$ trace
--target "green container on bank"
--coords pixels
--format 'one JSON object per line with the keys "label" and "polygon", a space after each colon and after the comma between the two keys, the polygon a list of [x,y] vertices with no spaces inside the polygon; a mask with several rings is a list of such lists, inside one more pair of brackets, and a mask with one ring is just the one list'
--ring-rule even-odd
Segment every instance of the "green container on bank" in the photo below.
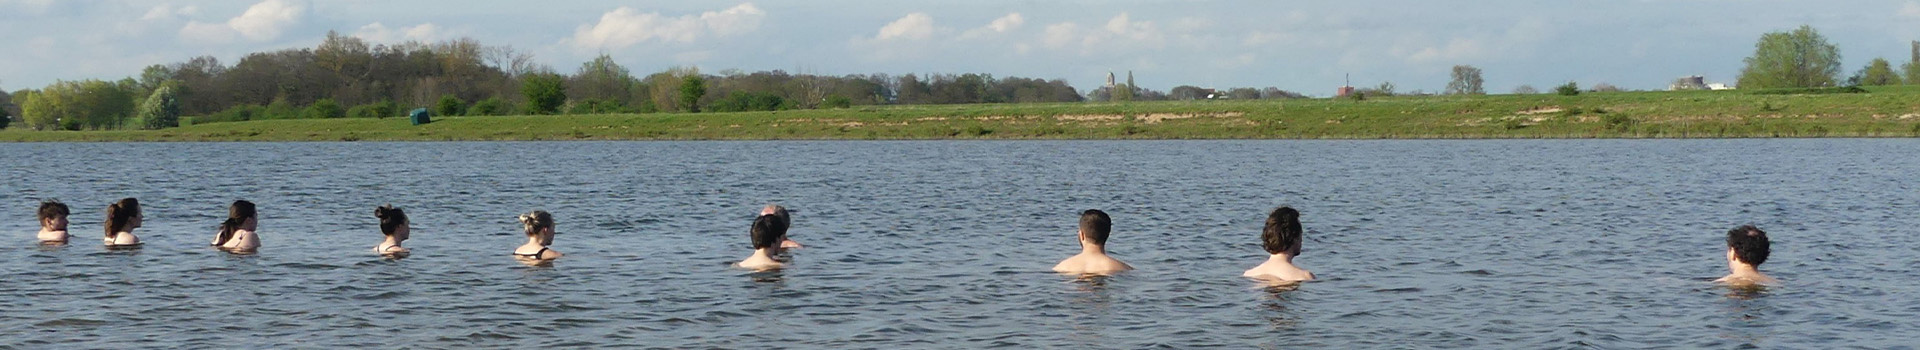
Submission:
{"label": "green container on bank", "polygon": [[419,125],[431,123],[430,116],[430,111],[426,108],[418,108],[411,111],[409,115],[412,125]]}

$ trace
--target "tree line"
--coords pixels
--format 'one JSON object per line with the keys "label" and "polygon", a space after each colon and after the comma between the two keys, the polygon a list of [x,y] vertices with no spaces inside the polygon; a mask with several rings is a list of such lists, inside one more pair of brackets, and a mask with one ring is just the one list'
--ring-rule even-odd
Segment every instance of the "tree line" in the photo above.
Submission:
{"label": "tree line", "polygon": [[196,123],[266,119],[400,116],[413,108],[428,108],[438,115],[470,115],[627,113],[776,110],[789,109],[844,108],[861,105],[1062,102],[1085,101],[1085,97],[1065,81],[980,74],[875,74],[836,76],[789,73],[781,70],[750,72],[728,70],[709,75],[691,67],[673,67],[639,77],[604,53],[567,74],[534,62],[534,54],[508,46],[491,46],[466,38],[429,43],[374,44],[331,31],[317,47],[253,53],[230,65],[208,55],[180,62],[147,66],[139,76],[112,81],[93,80],[59,81],[42,88],[0,93],[0,124],[17,116],[27,127],[40,130],[159,128],[177,126],[181,115],[193,116]]}

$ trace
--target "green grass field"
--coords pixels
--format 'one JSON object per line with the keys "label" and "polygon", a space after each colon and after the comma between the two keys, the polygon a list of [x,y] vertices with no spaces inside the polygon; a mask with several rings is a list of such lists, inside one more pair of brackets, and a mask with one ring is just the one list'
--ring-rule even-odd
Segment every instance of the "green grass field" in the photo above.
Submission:
{"label": "green grass field", "polygon": [[1290,139],[1349,138],[1358,139],[1467,138],[1719,138],[1748,137],[1920,137],[1920,86],[1869,87],[1867,93],[1779,94],[1739,91],[1584,93],[1578,96],[1528,95],[1448,96],[1292,100],[882,106],[845,109],[731,113],[470,117],[436,117],[434,123],[413,127],[404,118],[270,120],[192,125],[162,130],[80,131],[30,131],[16,127],[0,132],[0,141],[445,141],[468,140],[760,140],[783,139]]}

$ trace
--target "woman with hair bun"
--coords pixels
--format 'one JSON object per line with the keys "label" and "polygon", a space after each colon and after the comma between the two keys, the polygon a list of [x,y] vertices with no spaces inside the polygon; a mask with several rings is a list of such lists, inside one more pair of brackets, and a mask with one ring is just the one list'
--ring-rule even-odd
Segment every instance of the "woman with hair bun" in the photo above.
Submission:
{"label": "woman with hair bun", "polygon": [[376,253],[395,256],[409,254],[409,250],[401,246],[401,243],[409,238],[410,230],[410,222],[405,214],[400,208],[396,208],[391,205],[377,207],[374,213],[375,217],[379,219],[381,232],[385,235],[385,240],[373,248]]}
{"label": "woman with hair bun", "polygon": [[125,198],[110,205],[106,210],[107,218],[105,222],[105,234],[104,245],[111,247],[140,245],[140,240],[131,232],[135,228],[141,227],[143,218],[138,201],[134,198]]}
{"label": "woman with hair bun", "polygon": [[549,248],[556,233],[554,229],[554,222],[550,213],[537,210],[529,213],[520,215],[518,219],[523,225],[528,241],[514,250],[513,255],[517,258],[525,260],[552,260],[560,257],[564,254]]}
{"label": "woman with hair bun", "polygon": [[243,200],[237,200],[229,207],[229,217],[221,224],[214,240],[211,245],[227,251],[253,251],[260,246],[259,238],[255,232],[257,228],[257,217],[254,203]]}

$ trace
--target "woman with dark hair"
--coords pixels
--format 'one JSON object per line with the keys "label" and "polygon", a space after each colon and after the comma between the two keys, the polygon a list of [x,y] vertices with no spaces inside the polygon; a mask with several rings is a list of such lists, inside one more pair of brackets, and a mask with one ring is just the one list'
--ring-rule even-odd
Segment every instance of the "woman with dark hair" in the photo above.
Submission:
{"label": "woman with dark hair", "polygon": [[37,213],[40,229],[38,236],[39,242],[54,244],[54,243],[63,244],[69,240],[68,227],[68,217],[70,213],[68,206],[56,200],[47,200],[42,203]]}
{"label": "woman with dark hair", "polygon": [[134,198],[125,198],[110,205],[106,210],[107,218],[105,222],[105,236],[104,243],[108,246],[130,246],[140,244],[140,240],[132,233],[133,228],[141,227],[143,218],[138,201]]}
{"label": "woman with dark hair", "polygon": [[1315,279],[1312,273],[1293,264],[1292,260],[1301,253],[1303,245],[1303,230],[1299,220],[1299,212],[1292,208],[1283,206],[1272,211],[1266,221],[1262,234],[1263,249],[1271,255],[1266,262],[1247,271],[1242,275],[1246,277],[1257,278],[1287,282],[1305,281]]}
{"label": "woman with dark hair", "polygon": [[243,200],[237,200],[229,207],[229,217],[221,224],[214,240],[211,245],[225,250],[236,251],[251,251],[256,249],[261,245],[255,231],[257,227],[257,217],[254,203]]}
{"label": "woman with dark hair", "polygon": [[523,225],[528,241],[514,250],[513,255],[517,258],[525,260],[548,260],[560,258],[563,254],[549,248],[556,233],[554,229],[554,221],[550,213],[536,210],[530,213],[521,215],[517,218]]}
{"label": "woman with dark hair", "polygon": [[401,243],[409,238],[410,230],[410,223],[406,215],[400,208],[396,208],[390,205],[377,207],[373,215],[380,220],[380,228],[386,239],[374,248],[375,252],[384,255],[405,255],[410,252],[407,248],[401,247]]}

